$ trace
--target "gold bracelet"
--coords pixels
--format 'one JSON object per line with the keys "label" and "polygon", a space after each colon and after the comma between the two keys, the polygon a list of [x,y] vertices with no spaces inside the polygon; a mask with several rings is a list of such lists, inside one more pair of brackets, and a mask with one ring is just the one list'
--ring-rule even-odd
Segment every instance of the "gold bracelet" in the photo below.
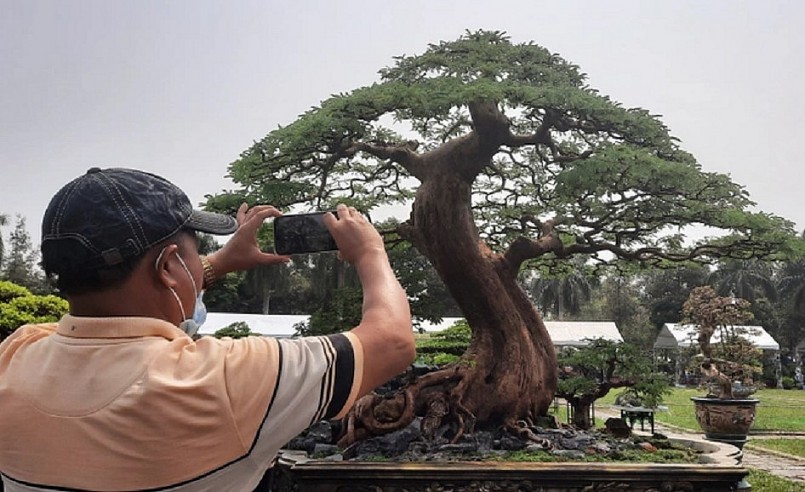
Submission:
{"label": "gold bracelet", "polygon": [[204,289],[208,288],[216,282],[217,278],[216,274],[213,267],[205,255],[200,257],[203,270]]}

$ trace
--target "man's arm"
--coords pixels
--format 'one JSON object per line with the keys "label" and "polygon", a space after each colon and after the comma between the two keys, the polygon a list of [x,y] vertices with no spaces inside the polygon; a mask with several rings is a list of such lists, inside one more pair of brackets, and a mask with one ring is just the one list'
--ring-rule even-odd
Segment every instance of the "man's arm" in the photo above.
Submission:
{"label": "man's arm", "polygon": [[362,396],[405,370],[415,359],[415,348],[408,299],[392,270],[380,234],[356,209],[338,205],[338,219],[331,214],[325,216],[324,221],[338,245],[340,257],[355,266],[363,288],[363,301],[362,320],[351,332],[358,337],[363,348],[363,361],[364,367],[362,381],[358,396]]}
{"label": "man's arm", "polygon": [[[325,214],[324,221],[338,245],[340,258],[354,265],[356,269],[363,288],[363,313],[361,323],[351,331],[359,340],[363,348],[363,371],[359,396],[363,395],[405,370],[415,358],[415,349],[409,304],[405,293],[391,269],[381,236],[365,217],[354,209],[339,204],[337,218],[331,214]],[[250,209],[245,204],[239,209],[237,218],[240,226],[235,234],[222,249],[206,257],[216,276],[220,277],[231,271],[246,270],[261,264],[272,264],[290,261],[290,257],[261,252],[257,243],[256,232],[265,219],[282,215],[272,206],[256,206]]]}

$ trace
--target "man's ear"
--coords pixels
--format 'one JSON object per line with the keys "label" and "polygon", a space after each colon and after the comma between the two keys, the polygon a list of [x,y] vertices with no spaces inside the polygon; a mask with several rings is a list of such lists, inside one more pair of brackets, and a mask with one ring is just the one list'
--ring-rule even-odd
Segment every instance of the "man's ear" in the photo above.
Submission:
{"label": "man's ear", "polygon": [[180,272],[184,273],[175,257],[179,248],[177,244],[171,244],[163,248],[155,261],[155,273],[157,277],[157,281],[169,288],[175,288],[178,284],[177,276]]}

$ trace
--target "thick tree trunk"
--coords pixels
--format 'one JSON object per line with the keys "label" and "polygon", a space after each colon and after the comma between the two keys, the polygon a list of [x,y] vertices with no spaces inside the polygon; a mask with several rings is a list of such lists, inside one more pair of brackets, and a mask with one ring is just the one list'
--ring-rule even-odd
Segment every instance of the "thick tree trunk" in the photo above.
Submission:
{"label": "thick tree trunk", "polygon": [[579,429],[588,429],[593,426],[592,417],[591,419],[593,401],[581,400],[570,401],[572,410],[572,424]]}
{"label": "thick tree trunk", "polygon": [[535,417],[546,415],[556,389],[556,357],[550,337],[541,318],[516,280],[516,273],[501,255],[492,253],[479,239],[470,208],[470,184],[453,172],[433,175],[419,187],[406,236],[431,262],[461,309],[473,332],[470,347],[456,365],[418,379],[396,398],[384,399],[370,395],[359,401],[348,420],[345,437],[339,443],[345,445],[373,434],[385,432],[404,426],[416,415],[424,416],[423,431],[426,435],[446,424],[452,425],[454,439],[473,428],[492,428],[501,426],[528,436],[528,427]]}
{"label": "thick tree trunk", "polygon": [[556,380],[556,361],[552,343],[542,320],[516,281],[516,272],[511,270],[500,255],[493,254],[479,241],[470,210],[470,185],[456,176],[447,173],[442,176],[435,176],[420,187],[413,213],[414,243],[430,260],[463,312],[473,332],[472,344],[464,357],[468,369],[462,381],[463,394],[462,403],[474,416],[477,423],[494,425],[531,418],[546,413],[554,395]]}

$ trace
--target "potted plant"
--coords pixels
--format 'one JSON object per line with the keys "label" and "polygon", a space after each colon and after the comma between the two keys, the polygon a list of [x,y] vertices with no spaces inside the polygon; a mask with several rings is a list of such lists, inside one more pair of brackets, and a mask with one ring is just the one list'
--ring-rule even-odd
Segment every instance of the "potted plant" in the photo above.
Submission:
{"label": "potted plant", "polygon": [[704,397],[693,397],[697,420],[708,439],[729,443],[741,448],[746,441],[749,430],[754,421],[757,399],[748,398],[755,390],[755,374],[760,373],[760,354],[745,337],[747,329],[740,324],[752,318],[747,300],[731,297],[721,297],[709,286],[694,288],[683,307],[684,322],[693,325],[697,331],[697,339],[702,358],[699,366],[707,384],[708,394]]}

